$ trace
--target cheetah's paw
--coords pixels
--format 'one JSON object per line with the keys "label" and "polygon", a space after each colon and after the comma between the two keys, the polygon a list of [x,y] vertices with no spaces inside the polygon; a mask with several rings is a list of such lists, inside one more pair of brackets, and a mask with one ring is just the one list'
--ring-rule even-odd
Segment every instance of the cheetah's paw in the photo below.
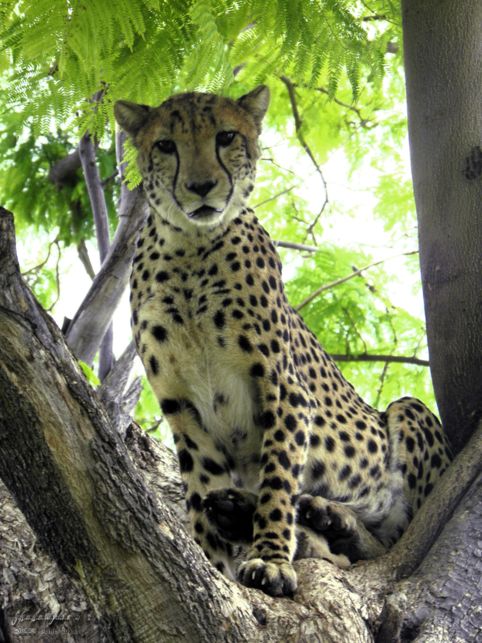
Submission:
{"label": "cheetah's paw", "polygon": [[259,589],[272,596],[292,596],[296,590],[297,586],[297,580],[296,573],[292,565],[286,561],[278,563],[263,561],[260,557],[241,563],[238,573],[238,578],[243,585]]}
{"label": "cheetah's paw", "polygon": [[233,543],[249,543],[252,541],[253,531],[252,527],[257,498],[254,494],[241,490],[228,488],[211,491],[203,501],[203,509],[212,527],[216,529],[217,533],[226,540]]}
{"label": "cheetah's paw", "polygon": [[321,534],[326,534],[335,535],[339,537],[353,537],[356,532],[356,521],[350,510],[329,501],[321,497],[305,494],[300,497],[298,504],[298,520],[301,525],[308,527]]}

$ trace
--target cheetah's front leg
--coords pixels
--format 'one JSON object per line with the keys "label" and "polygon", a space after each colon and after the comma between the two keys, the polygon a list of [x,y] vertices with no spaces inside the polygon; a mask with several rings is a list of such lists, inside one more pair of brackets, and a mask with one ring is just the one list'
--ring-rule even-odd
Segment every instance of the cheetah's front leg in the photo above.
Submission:
{"label": "cheetah's front leg", "polygon": [[217,449],[212,439],[203,428],[196,408],[188,400],[163,398],[161,402],[161,407],[173,432],[182,478],[186,488],[186,503],[194,540],[201,546],[207,557],[217,569],[234,579],[234,572],[232,568],[232,545],[221,538],[211,526],[203,510],[203,500],[211,490],[231,485],[231,478],[225,456]]}
{"label": "cheetah's front leg", "polygon": [[259,417],[259,425],[263,433],[259,495],[253,522],[253,543],[248,554],[248,560],[240,565],[237,576],[244,585],[261,589],[272,596],[292,595],[297,587],[296,574],[291,563],[296,549],[295,516],[296,497],[299,492],[299,481],[306,458],[306,449],[309,438],[309,401],[300,386],[289,377],[287,382],[274,386],[272,380],[262,382],[261,390],[262,410]]}

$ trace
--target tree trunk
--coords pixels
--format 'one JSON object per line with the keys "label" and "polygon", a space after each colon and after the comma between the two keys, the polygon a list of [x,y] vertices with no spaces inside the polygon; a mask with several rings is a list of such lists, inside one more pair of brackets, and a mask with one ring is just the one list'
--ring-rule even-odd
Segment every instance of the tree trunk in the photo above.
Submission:
{"label": "tree trunk", "polygon": [[[148,439],[127,431],[127,446],[112,426],[102,404],[83,377],[58,328],[39,307],[21,279],[15,253],[12,216],[0,208],[0,474],[44,550],[56,561],[61,574],[66,574],[84,592],[97,617],[95,628],[83,629],[82,633],[66,630],[78,640],[93,632],[99,640],[147,643],[183,641],[248,641],[319,642],[373,641],[377,633],[391,632],[404,637],[378,640],[413,640],[409,634],[428,623],[427,612],[417,613],[416,629],[406,626],[405,583],[413,581],[422,599],[436,587],[441,591],[450,585],[455,561],[476,562],[477,540],[459,538],[454,542],[465,549],[455,557],[452,542],[460,533],[460,518],[474,505],[473,480],[480,468],[482,427],[446,474],[395,549],[380,559],[342,571],[319,559],[296,562],[300,586],[294,599],[275,599],[227,580],[216,571],[184,529],[184,516],[179,508],[180,486],[177,469],[164,449],[151,447]],[[478,623],[475,616],[467,626],[467,610],[474,607],[474,595],[453,590],[451,596],[459,608],[454,617],[448,600],[451,632],[472,632]],[[19,621],[7,605],[7,611],[14,633]],[[3,580],[10,566],[2,546]],[[435,539],[435,544],[417,573],[413,573]],[[8,533],[0,529],[0,541],[8,541]],[[471,527],[469,531],[475,538],[479,532]],[[448,520],[458,502],[457,514]],[[436,538],[446,522],[442,537]]]}
{"label": "tree trunk", "polygon": [[482,3],[478,0],[466,0],[462,4],[456,0],[403,0],[402,4],[409,131],[413,181],[419,225],[420,255],[431,369],[436,397],[441,417],[456,452],[462,448],[481,415],[482,385],[482,152],[481,148],[482,116],[482,42],[480,28],[482,21]]}

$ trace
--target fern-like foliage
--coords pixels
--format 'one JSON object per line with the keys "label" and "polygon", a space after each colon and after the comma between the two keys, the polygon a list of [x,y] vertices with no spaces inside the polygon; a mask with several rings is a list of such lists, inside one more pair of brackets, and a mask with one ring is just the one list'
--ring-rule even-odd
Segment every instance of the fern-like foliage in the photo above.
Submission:
{"label": "fern-like foliage", "polygon": [[[51,130],[52,119],[62,122],[76,119],[79,135],[88,129],[100,137],[112,119],[112,103],[119,98],[156,104],[175,91],[205,89],[229,93],[236,80],[247,87],[283,74],[290,75],[297,83],[312,86],[321,83],[328,88],[331,97],[335,95],[341,79],[348,78],[355,100],[363,82],[379,85],[383,76],[387,40],[398,37],[398,5],[390,0],[372,0],[369,10],[360,0],[172,0],[127,0],[79,2],[75,0],[5,0],[0,6],[0,64],[10,63],[9,90],[9,107],[22,112],[25,120],[30,119],[39,134]],[[93,108],[91,97],[100,93],[101,98]],[[372,11],[377,20],[369,19]]]}

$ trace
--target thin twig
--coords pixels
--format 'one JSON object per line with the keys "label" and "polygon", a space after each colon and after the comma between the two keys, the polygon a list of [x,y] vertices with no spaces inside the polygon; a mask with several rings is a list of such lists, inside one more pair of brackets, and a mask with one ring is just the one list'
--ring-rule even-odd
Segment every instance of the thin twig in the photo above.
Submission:
{"label": "thin twig", "polygon": [[[359,339],[363,345],[364,351],[362,352],[367,353],[368,351],[368,346],[366,341],[359,329],[357,324],[353,317],[349,308],[342,306],[342,311],[347,319],[349,320],[352,329],[355,334]],[[349,352],[349,343],[350,333],[348,327],[345,334],[345,343],[348,354]]]}
{"label": "thin twig", "polygon": [[285,241],[274,240],[273,242],[276,247],[280,247],[297,250],[305,252],[319,252],[320,248],[303,244],[293,242]]}
{"label": "thin twig", "polygon": [[[271,157],[261,157],[260,161],[270,163],[284,172],[296,176],[296,172],[292,170],[289,168],[283,166],[276,161]],[[273,148],[271,147],[266,147],[262,149],[265,150],[270,150]]]}
{"label": "thin twig", "polygon": [[291,80],[285,76],[281,76],[280,78],[287,88],[294,120],[296,133],[298,140],[312,162],[322,182],[324,191],[324,199],[320,209],[314,220],[312,222],[308,227],[306,236],[312,235],[316,243],[316,240],[313,231],[329,202],[327,182],[326,181],[322,171],[310,147],[306,141],[301,130],[302,124],[302,120],[299,113],[295,91],[295,87]]}
{"label": "thin twig", "polygon": [[117,178],[118,170],[116,169],[110,175],[101,181],[101,184],[104,188],[111,183],[115,182],[116,178]]}
{"label": "thin twig", "polygon": [[50,242],[48,246],[46,258],[42,262],[31,268],[21,273],[24,278],[32,273],[36,273],[46,265],[50,257],[53,245],[56,245],[58,250],[58,243],[59,239],[58,235],[55,239]]}
{"label": "thin twig", "polygon": [[385,262],[395,258],[417,254],[419,250],[414,250],[395,255],[379,260],[361,268],[346,276],[324,285],[317,289],[301,302],[295,309],[296,311],[300,310],[312,301],[323,292],[333,288],[353,278],[358,276],[365,271],[369,269],[377,266]]}
{"label": "thin twig", "polygon": [[47,312],[51,312],[54,307],[60,299],[60,268],[61,252],[60,247],[59,238],[58,236],[49,244],[46,258],[40,263],[22,273],[22,274],[31,289],[34,289],[40,278],[40,270],[46,266],[51,256],[53,246],[55,246],[57,250],[57,256],[55,264],[55,274],[56,294],[55,298],[47,310]]}
{"label": "thin twig", "polygon": [[393,19],[390,19],[388,15],[378,14],[374,8],[370,7],[368,3],[364,0],[361,0],[361,4],[370,12],[370,15],[374,17],[370,19],[370,16],[366,16],[361,18],[362,21],[366,21],[371,19],[378,20],[383,20],[394,24]]}
{"label": "thin twig", "polygon": [[353,105],[344,102],[333,96],[331,96],[329,90],[323,87],[317,87],[315,90],[326,95],[330,97],[331,100],[340,106],[354,113],[358,116],[360,122],[360,126],[366,129],[371,129],[376,126],[377,126],[377,122],[366,119],[361,115],[361,110]]}
{"label": "thin twig", "polygon": [[372,21],[388,21],[388,19],[387,15],[381,14],[374,14],[369,16],[365,16],[361,18],[361,21],[365,22]]}
{"label": "thin twig", "polygon": [[372,354],[364,353],[355,355],[347,354],[338,354],[330,353],[331,357],[336,361],[341,362],[374,362],[397,363],[411,364],[414,365],[428,367],[430,364],[428,360],[424,360],[416,357],[376,354]]}
{"label": "thin twig", "polygon": [[379,385],[376,396],[375,400],[374,405],[377,408],[380,402],[380,400],[388,370],[390,363],[389,361],[385,361],[385,362],[382,369],[379,380]]}
{"label": "thin twig", "polygon": [[280,192],[267,199],[264,200],[258,203],[253,206],[252,205],[253,209],[256,209],[270,202],[275,200],[281,196],[288,193],[292,191],[296,186],[292,186],[288,188],[287,188]]}

